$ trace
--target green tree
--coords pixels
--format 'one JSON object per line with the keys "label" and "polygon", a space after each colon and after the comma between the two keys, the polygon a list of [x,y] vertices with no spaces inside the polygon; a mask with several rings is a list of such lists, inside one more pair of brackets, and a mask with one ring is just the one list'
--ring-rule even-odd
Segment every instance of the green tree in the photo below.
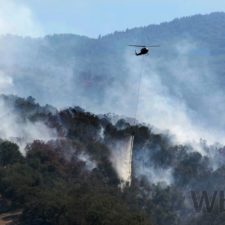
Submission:
{"label": "green tree", "polygon": [[8,141],[3,141],[5,142],[0,143],[0,166],[5,167],[3,166],[11,165],[18,162],[22,162],[24,159],[22,155],[19,150],[19,147],[15,144]]}

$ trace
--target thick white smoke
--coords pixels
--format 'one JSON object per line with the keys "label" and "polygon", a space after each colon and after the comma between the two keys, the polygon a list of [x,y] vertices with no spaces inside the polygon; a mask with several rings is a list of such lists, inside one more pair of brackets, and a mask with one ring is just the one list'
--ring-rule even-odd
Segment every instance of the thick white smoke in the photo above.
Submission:
{"label": "thick white smoke", "polygon": [[53,129],[48,128],[44,123],[40,122],[32,122],[28,120],[25,120],[19,116],[17,112],[14,110],[1,99],[0,102],[0,138],[4,140],[9,140],[14,142],[18,144],[22,153],[23,152],[25,148],[28,143],[32,143],[35,140],[40,140],[47,141],[53,139],[57,137],[57,132]]}
{"label": "thick white smoke", "polygon": [[[207,140],[208,144],[218,142],[225,143],[225,139],[224,120],[223,113],[225,109],[223,102],[225,102],[225,98],[222,92],[217,75],[213,73],[207,63],[207,58],[202,57],[201,60],[190,56],[190,53],[198,48],[194,42],[185,40],[174,44],[171,48],[175,48],[175,54],[173,58],[164,59],[164,57],[152,58],[148,56],[144,59],[137,59],[133,57],[126,56],[127,67],[130,71],[131,77],[140,76],[142,72],[142,78],[138,108],[137,119],[148,123],[162,130],[168,130],[176,136],[176,141],[179,143],[198,141],[202,138]],[[199,64],[194,64],[195,59]]]}
{"label": "thick white smoke", "polygon": [[[199,44],[192,40],[181,40],[151,51],[161,51],[158,55],[151,53],[143,58],[134,56],[132,48],[127,50],[121,60],[123,67],[117,67],[116,63],[110,63],[115,59],[109,57],[109,64],[105,65],[106,61],[101,64],[101,60],[93,63],[88,58],[79,59],[78,55],[67,56],[72,54],[69,50],[64,52],[65,56],[58,51],[58,44],[52,44],[58,39],[62,41],[63,37],[50,40],[44,39],[37,42],[31,39],[20,39],[9,37],[10,41],[2,39],[0,43],[0,48],[2,55],[1,66],[0,91],[6,94],[10,93],[25,97],[30,95],[37,99],[42,105],[47,103],[59,107],[79,105],[95,113],[106,113],[110,112],[131,117],[137,117],[138,121],[148,123],[162,130],[168,130],[176,136],[176,141],[180,143],[198,141],[202,138],[211,143],[218,142],[225,143],[225,135],[224,128],[225,124],[224,111],[225,94],[221,82],[221,78],[213,71],[208,62],[208,58],[194,55],[200,49]],[[99,74],[92,68],[96,68],[99,73],[99,68],[104,68],[107,73]],[[71,37],[66,38],[76,47],[76,40]],[[168,57],[164,52],[174,52]],[[209,52],[205,48],[205,54],[210,57]],[[141,76],[140,95],[139,94],[139,84]]]}
{"label": "thick white smoke", "polygon": [[[160,50],[156,48],[150,55],[143,57],[137,57],[133,55],[132,49],[127,49],[123,58],[123,65],[126,72],[123,78],[123,71],[117,71],[118,67],[107,65],[107,70],[114,76],[112,82],[105,82],[106,76],[101,77],[104,87],[104,91],[100,90],[96,80],[86,81],[85,86],[83,78],[79,74],[81,70],[80,65],[76,56],[65,62],[59,62],[52,56],[45,63],[39,56],[41,46],[31,47],[26,48],[25,45],[30,40],[24,40],[24,45],[13,39],[9,43],[14,43],[9,46],[3,41],[0,46],[1,50],[3,54],[1,63],[8,69],[1,69],[0,91],[7,94],[12,93],[24,97],[31,95],[35,97],[40,103],[47,103],[58,106],[78,105],[96,113],[104,113],[111,112],[126,116],[135,117],[141,122],[146,122],[162,130],[168,130],[176,136],[176,141],[180,143],[198,141],[202,138],[207,140],[208,143],[220,142],[225,144],[225,133],[223,128],[225,124],[225,118],[223,117],[225,97],[218,75],[214,73],[208,63],[208,57],[197,57],[193,54],[200,49],[197,43],[192,40],[182,40],[168,46],[161,46]],[[47,49],[52,49],[47,40],[43,40],[42,45]],[[173,50],[174,54],[168,58],[164,55],[164,47],[166,52]],[[154,52],[161,51],[157,58]],[[24,53],[19,53],[19,49],[23,49]],[[39,67],[33,63],[37,60]],[[139,93],[139,82],[140,84],[140,96]],[[25,71],[20,68],[27,68]],[[210,54],[205,49],[206,54]]]}

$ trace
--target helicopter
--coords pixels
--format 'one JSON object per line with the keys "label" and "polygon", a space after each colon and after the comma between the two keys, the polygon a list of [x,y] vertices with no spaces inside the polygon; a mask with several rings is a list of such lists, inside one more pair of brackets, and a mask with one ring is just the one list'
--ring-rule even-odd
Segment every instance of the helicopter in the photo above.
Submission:
{"label": "helicopter", "polygon": [[156,47],[161,47],[158,45],[148,45],[150,46],[142,45],[127,45],[131,47],[136,47],[141,48],[139,53],[138,54],[135,50],[135,54],[136,56],[145,55],[149,53],[149,48]]}

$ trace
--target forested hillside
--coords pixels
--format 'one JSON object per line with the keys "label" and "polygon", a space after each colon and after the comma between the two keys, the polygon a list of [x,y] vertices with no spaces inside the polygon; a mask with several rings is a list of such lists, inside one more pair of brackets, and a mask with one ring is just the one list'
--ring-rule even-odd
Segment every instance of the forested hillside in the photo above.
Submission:
{"label": "forested hillside", "polygon": [[[213,208],[213,213],[196,213],[189,191],[203,191],[207,186],[207,191],[212,194],[214,190],[224,190],[224,148],[218,146],[208,146],[203,140],[199,146],[177,145],[172,143],[170,135],[155,133],[150,127],[142,125],[131,126],[125,118],[118,121],[113,126],[109,116],[105,115],[98,116],[87,112],[78,107],[70,108],[59,111],[50,106],[40,106],[31,96],[27,99],[3,95],[0,100],[13,110],[20,122],[21,127],[26,126],[28,121],[36,127],[38,123],[42,123],[57,135],[52,139],[46,140],[34,140],[26,145],[25,151],[19,148],[23,133],[19,133],[17,139],[12,142],[1,140],[0,147],[0,178],[1,212],[16,210],[23,212],[17,219],[17,224],[47,224],[51,225],[66,224],[135,224],[153,224],[158,225],[177,224],[209,224],[217,218],[214,224],[220,225],[224,215],[219,212],[217,206]],[[119,143],[129,135],[134,135],[134,142],[132,164],[132,184],[121,190],[118,173],[115,169],[112,154],[117,149],[108,143]],[[123,159],[118,155],[122,169],[124,165]]]}

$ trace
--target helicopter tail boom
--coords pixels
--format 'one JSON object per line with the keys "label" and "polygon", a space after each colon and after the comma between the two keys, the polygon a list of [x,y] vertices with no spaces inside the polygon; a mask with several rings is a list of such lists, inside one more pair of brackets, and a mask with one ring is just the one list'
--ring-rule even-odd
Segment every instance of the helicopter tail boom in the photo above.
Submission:
{"label": "helicopter tail boom", "polygon": [[137,51],[135,51],[135,55],[138,56],[142,55],[141,51],[140,53],[137,53]]}

